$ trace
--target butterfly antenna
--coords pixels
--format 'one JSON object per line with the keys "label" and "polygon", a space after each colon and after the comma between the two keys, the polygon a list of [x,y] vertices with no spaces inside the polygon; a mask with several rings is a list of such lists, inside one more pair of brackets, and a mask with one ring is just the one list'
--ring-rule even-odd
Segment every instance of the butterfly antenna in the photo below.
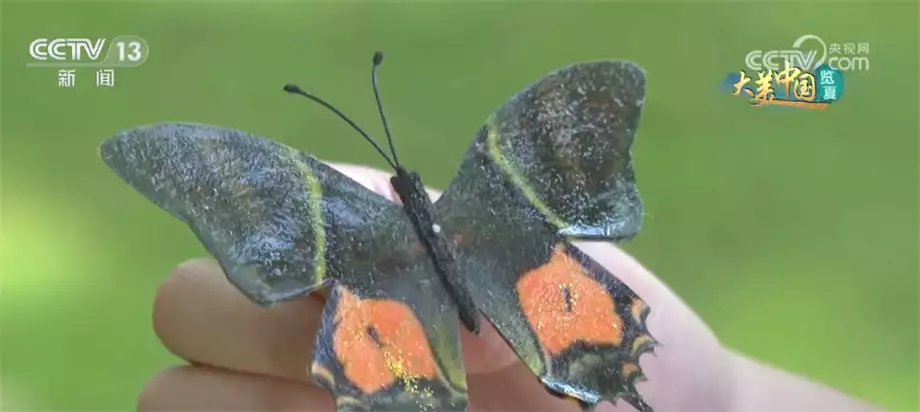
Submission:
{"label": "butterfly antenna", "polygon": [[292,84],[288,84],[284,87],[284,91],[293,94],[301,95],[314,101],[322,105],[337,115],[351,126],[355,130],[363,136],[380,154],[395,171],[397,168],[397,164],[387,156],[385,152],[376,141],[354,122],[338,109],[329,103],[315,95],[306,92],[296,85]]}
{"label": "butterfly antenna", "polygon": [[400,165],[397,156],[394,144],[386,117],[384,111],[379,92],[377,72],[378,74],[378,68],[383,60],[383,55],[380,51],[376,51],[373,57],[372,80],[372,85],[379,112],[385,131],[393,161],[398,166]]}

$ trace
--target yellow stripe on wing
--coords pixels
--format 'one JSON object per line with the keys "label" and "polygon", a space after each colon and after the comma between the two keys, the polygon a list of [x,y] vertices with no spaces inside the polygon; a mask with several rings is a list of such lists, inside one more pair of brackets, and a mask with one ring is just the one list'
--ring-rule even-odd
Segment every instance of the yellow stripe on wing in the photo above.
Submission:
{"label": "yellow stripe on wing", "polygon": [[510,180],[518,187],[519,187],[527,199],[538,211],[542,213],[549,222],[562,231],[569,225],[561,219],[544,203],[539,198],[534,190],[521,173],[503,154],[498,144],[498,125],[495,124],[494,114],[486,121],[488,150],[490,155]]}
{"label": "yellow stripe on wing", "polygon": [[322,283],[326,274],[326,233],[323,212],[323,191],[320,183],[310,166],[301,159],[301,153],[295,149],[288,147],[288,154],[294,164],[300,172],[306,182],[306,187],[308,195],[308,204],[310,217],[310,221],[315,238],[314,253],[314,278],[317,283]]}

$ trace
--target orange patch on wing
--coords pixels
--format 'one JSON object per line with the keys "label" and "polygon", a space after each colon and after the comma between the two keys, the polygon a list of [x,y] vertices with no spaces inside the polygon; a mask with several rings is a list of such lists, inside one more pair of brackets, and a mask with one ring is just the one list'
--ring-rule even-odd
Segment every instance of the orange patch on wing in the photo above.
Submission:
{"label": "orange patch on wing", "polygon": [[516,287],[524,313],[534,330],[542,346],[552,354],[557,355],[578,340],[590,344],[610,344],[617,345],[621,344],[623,320],[615,313],[614,300],[604,286],[587,275],[583,266],[566,253],[564,246],[558,245],[547,263],[524,274],[517,283]]}
{"label": "orange patch on wing", "polygon": [[621,373],[623,377],[627,377],[634,373],[639,371],[639,367],[637,364],[633,363],[623,363]]}
{"label": "orange patch on wing", "polygon": [[643,314],[647,307],[644,301],[636,297],[631,304],[631,313],[634,319],[641,322],[642,313]]}
{"label": "orange patch on wing", "polygon": [[360,299],[346,289],[340,287],[336,315],[337,326],[333,338],[334,351],[339,361],[343,366],[345,376],[367,395],[383,389],[400,378],[408,381],[418,378],[432,378],[438,375],[437,366],[422,326],[410,308],[403,303],[390,300]]}

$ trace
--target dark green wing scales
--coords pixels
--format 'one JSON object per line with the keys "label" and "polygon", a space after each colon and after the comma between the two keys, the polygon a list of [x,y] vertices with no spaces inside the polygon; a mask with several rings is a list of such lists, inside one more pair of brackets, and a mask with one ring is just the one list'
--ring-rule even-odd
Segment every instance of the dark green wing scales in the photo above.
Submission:
{"label": "dark green wing scales", "polygon": [[[490,117],[474,141],[456,175],[436,205],[446,231],[455,241],[460,272],[469,278],[475,303],[551,392],[577,399],[589,408],[601,401],[625,399],[642,411],[651,410],[633,386],[643,379],[637,358],[655,345],[645,326],[646,306],[627,286],[568,242],[569,238],[620,239],[632,237],[640,228],[643,211],[635,180],[630,151],[641,114],[645,91],[644,70],[629,62],[604,62],[579,63],[546,76],[513,97]],[[563,290],[569,289],[569,278],[593,285],[614,302],[606,308],[592,308],[622,321],[620,337],[608,337],[609,344],[572,341],[566,351],[554,351],[540,324],[530,322],[525,301],[546,300],[544,306],[564,302]],[[550,283],[558,275],[558,283],[549,289],[559,291],[558,296],[543,295],[521,296],[528,292],[523,279],[529,275],[542,276]],[[557,325],[560,334],[573,334],[577,323]],[[635,317],[627,308],[643,309]]]}
{"label": "dark green wing scales", "polygon": [[490,117],[476,142],[477,150],[485,150],[507,178],[511,180],[563,235],[582,238],[613,239],[631,236],[640,230],[642,206],[635,184],[635,177],[630,151],[640,119],[645,93],[645,74],[639,66],[628,62],[595,62],[573,65],[553,73],[514,96]]}
{"label": "dark green wing scales", "polygon": [[269,305],[319,289],[328,279],[330,266],[345,258],[364,253],[368,245],[354,244],[353,240],[368,241],[358,234],[386,230],[385,223],[404,218],[399,208],[310,156],[284,145],[233,130],[197,124],[162,123],[124,131],[108,140],[101,147],[102,158],[119,176],[154,203],[188,224],[222,266],[231,282],[251,299],[262,305]]}
{"label": "dark green wing scales", "polygon": [[[278,143],[235,130],[197,124],[163,123],[127,130],[106,141],[101,148],[102,159],[124,180],[157,205],[186,223],[223,268],[230,281],[254,302],[269,306],[327,285],[333,286],[332,298],[325,309],[314,355],[313,377],[330,391],[341,410],[429,410],[432,404],[450,410],[466,409],[466,385],[459,340],[458,314],[403,209],[309,155]],[[386,347],[359,352],[344,328],[358,324],[375,328]],[[345,362],[367,374],[393,374],[396,379],[369,386],[367,376],[346,373]],[[344,291],[353,298],[346,312],[362,316],[343,319],[336,317]],[[402,307],[401,317],[387,316],[388,310],[379,310],[370,302],[387,302]],[[385,355],[385,362],[374,367],[360,363]],[[410,339],[401,333],[404,329],[414,331]],[[428,394],[440,396],[433,400]]]}

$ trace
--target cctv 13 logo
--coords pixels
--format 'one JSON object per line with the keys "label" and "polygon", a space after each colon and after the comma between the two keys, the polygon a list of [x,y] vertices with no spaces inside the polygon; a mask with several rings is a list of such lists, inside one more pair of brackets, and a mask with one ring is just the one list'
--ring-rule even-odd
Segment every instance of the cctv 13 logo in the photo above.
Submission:
{"label": "cctv 13 logo", "polygon": [[145,62],[149,53],[149,46],[142,37],[130,35],[117,36],[110,42],[105,38],[42,38],[34,39],[29,45],[29,53],[31,60],[26,66],[31,67],[137,67]]}

